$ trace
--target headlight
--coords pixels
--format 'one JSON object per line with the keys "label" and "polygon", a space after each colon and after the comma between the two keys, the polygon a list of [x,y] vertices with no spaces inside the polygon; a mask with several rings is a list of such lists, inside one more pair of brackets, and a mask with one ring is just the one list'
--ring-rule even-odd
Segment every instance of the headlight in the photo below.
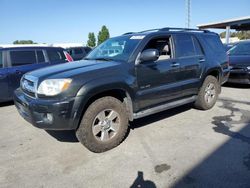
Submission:
{"label": "headlight", "polygon": [[250,70],[250,66],[249,67],[248,65],[247,70]]}
{"label": "headlight", "polygon": [[37,93],[40,94],[47,96],[53,96],[57,95],[62,92],[68,89],[72,80],[70,79],[48,79],[46,80],[45,80],[40,84],[38,88]]}

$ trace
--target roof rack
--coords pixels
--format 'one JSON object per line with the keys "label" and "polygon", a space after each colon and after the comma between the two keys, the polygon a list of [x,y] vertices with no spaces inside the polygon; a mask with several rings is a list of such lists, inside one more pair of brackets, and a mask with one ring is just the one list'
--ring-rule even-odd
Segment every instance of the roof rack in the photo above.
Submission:
{"label": "roof rack", "polygon": [[208,30],[195,29],[191,28],[176,28],[172,27],[174,28],[170,27],[167,27],[159,29],[159,31],[191,31],[202,32],[207,33],[211,31]]}
{"label": "roof rack", "polygon": [[123,35],[127,35],[135,33],[136,32],[126,32],[128,33],[124,33]]}
{"label": "roof rack", "polygon": [[188,31],[201,32],[208,33],[211,31],[207,30],[198,29],[184,28],[178,28],[170,27],[166,27],[164,28],[154,29],[146,30],[138,32],[129,32],[122,34],[125,35],[140,33],[154,32],[165,31]]}

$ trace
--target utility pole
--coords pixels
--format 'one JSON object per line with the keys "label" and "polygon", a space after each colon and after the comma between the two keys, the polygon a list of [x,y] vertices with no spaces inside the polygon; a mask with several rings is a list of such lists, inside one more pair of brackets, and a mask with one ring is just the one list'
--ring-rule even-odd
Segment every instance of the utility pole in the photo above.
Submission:
{"label": "utility pole", "polygon": [[186,27],[189,28],[190,28],[190,27],[191,17],[190,19],[191,15],[190,13],[191,11],[191,0],[186,0]]}

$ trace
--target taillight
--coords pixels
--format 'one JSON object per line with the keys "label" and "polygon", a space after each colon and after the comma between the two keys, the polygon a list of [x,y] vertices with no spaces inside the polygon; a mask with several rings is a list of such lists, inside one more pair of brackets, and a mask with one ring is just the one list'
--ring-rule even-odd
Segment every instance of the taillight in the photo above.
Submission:
{"label": "taillight", "polygon": [[69,62],[75,61],[73,59],[68,52],[64,52],[66,57],[66,60]]}

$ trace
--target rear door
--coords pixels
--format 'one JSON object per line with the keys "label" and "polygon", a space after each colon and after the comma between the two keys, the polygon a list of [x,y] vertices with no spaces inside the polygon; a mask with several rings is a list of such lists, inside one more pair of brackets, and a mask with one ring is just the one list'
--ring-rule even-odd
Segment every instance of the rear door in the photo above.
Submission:
{"label": "rear door", "polygon": [[15,89],[17,89],[20,85],[20,80],[22,76],[26,73],[38,68],[37,66],[36,68],[37,63],[36,56],[36,51],[31,49],[19,49],[15,50],[10,50],[8,54],[8,58],[10,63],[9,74],[9,87],[10,95],[12,95]]}
{"label": "rear door", "polygon": [[10,99],[9,93],[8,82],[9,82],[8,77],[8,68],[5,61],[4,60],[4,51],[1,51],[0,49],[0,90],[1,88],[0,97],[0,102],[5,101]]}
{"label": "rear door", "polygon": [[200,44],[198,40],[194,35],[190,34],[186,33],[188,34],[175,34],[174,36],[176,56],[178,63],[180,67],[180,70],[177,76],[177,81],[182,88],[182,96],[197,94],[199,85],[200,77],[202,71],[202,67],[205,63],[205,57],[202,49]]}

